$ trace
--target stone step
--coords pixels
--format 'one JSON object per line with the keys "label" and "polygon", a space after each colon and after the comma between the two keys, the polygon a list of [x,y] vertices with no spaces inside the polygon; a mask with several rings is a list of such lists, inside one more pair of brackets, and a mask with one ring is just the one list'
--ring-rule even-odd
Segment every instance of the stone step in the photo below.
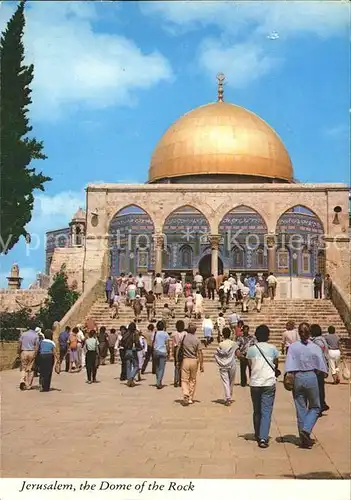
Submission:
{"label": "stone step", "polygon": [[[335,307],[330,301],[308,300],[263,300],[261,312],[252,310],[252,304],[249,313],[241,313],[241,306],[229,305],[224,316],[227,320],[230,311],[235,310],[250,327],[252,334],[257,324],[267,324],[270,328],[270,341],[280,348],[282,335],[287,321],[292,320],[298,323],[304,320],[320,324],[324,332],[329,325],[334,325],[340,337],[349,338],[348,333]],[[120,308],[119,319],[110,319],[111,310],[102,297],[93,304],[88,316],[94,318],[98,325],[103,325],[107,328],[118,328],[123,324],[127,325],[134,317],[133,310],[122,301]],[[173,304],[164,296],[156,305],[156,318],[161,318],[162,310],[166,302],[173,310],[175,318],[169,319],[167,328],[169,332],[174,331],[177,319],[184,319],[187,325],[188,318],[184,318],[184,299],[182,298],[178,304]],[[204,314],[209,314],[212,320],[216,319],[220,311],[219,302],[205,299],[203,304]],[[214,362],[214,354],[217,347],[216,332],[214,332],[214,342],[203,350],[205,362]],[[197,326],[197,336],[202,339],[202,319],[192,319],[191,322]],[[144,310],[141,321],[137,324],[142,331],[147,329],[148,323]],[[280,361],[284,361],[284,356],[280,356]]]}

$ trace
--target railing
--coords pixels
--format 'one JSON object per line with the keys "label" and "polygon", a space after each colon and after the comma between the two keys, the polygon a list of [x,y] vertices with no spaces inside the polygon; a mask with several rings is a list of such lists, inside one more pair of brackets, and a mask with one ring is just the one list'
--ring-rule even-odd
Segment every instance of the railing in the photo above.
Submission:
{"label": "railing", "polygon": [[71,308],[56,326],[54,332],[55,341],[57,340],[59,333],[68,325],[72,327],[72,328],[83,321],[88,314],[92,306],[96,300],[102,296],[104,289],[104,283],[102,280],[98,279],[95,283],[88,288],[78,299]]}
{"label": "railing", "polygon": [[333,303],[337,309],[342,319],[349,334],[351,334],[351,314],[350,303],[335,283],[333,282],[331,299]]}

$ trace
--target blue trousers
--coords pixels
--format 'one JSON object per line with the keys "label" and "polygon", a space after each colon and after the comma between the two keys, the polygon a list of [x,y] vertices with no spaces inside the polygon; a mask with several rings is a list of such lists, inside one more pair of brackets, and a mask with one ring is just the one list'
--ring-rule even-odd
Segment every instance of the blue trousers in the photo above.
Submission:
{"label": "blue trousers", "polygon": [[138,363],[137,353],[136,350],[128,349],[127,349],[125,353],[125,357],[126,369],[127,380],[133,380],[135,377],[139,368]]}
{"label": "blue trousers", "polygon": [[295,376],[293,394],[297,417],[298,429],[299,431],[303,430],[310,434],[318,418],[321,409],[320,404],[318,381],[316,374],[312,371],[307,372],[297,372]]}
{"label": "blue trousers", "polygon": [[161,385],[164,374],[167,356],[165,353],[162,353],[158,351],[154,351],[154,359],[156,375],[156,381],[157,385]]}
{"label": "blue trousers", "polygon": [[275,399],[276,388],[274,384],[273,386],[259,387],[252,387],[250,388],[253,407],[253,421],[255,436],[259,439],[268,440],[274,401]]}

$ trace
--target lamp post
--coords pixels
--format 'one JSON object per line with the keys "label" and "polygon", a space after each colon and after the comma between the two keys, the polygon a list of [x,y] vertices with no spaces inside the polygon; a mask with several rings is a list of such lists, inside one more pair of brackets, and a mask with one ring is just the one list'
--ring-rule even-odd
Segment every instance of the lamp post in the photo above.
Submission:
{"label": "lamp post", "polygon": [[291,256],[292,257],[290,261],[290,297],[292,300],[293,296],[292,278],[293,272],[293,264],[294,262],[297,258],[298,257],[296,252],[293,252]]}

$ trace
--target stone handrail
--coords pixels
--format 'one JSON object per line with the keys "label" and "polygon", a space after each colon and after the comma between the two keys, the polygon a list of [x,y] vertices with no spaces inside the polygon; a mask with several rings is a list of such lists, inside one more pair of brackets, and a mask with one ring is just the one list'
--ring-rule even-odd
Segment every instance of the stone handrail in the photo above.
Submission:
{"label": "stone handrail", "polygon": [[351,334],[351,315],[350,300],[347,300],[345,295],[334,282],[332,288],[332,293],[331,298],[334,305],[338,311],[342,319],[349,334]]}
{"label": "stone handrail", "polygon": [[101,279],[97,279],[95,283],[88,288],[86,290],[78,299],[71,308],[56,326],[54,330],[54,334],[55,340],[57,340],[59,333],[68,325],[74,328],[78,323],[83,323],[91,308],[94,303],[98,298],[102,296],[104,289],[104,283]]}

